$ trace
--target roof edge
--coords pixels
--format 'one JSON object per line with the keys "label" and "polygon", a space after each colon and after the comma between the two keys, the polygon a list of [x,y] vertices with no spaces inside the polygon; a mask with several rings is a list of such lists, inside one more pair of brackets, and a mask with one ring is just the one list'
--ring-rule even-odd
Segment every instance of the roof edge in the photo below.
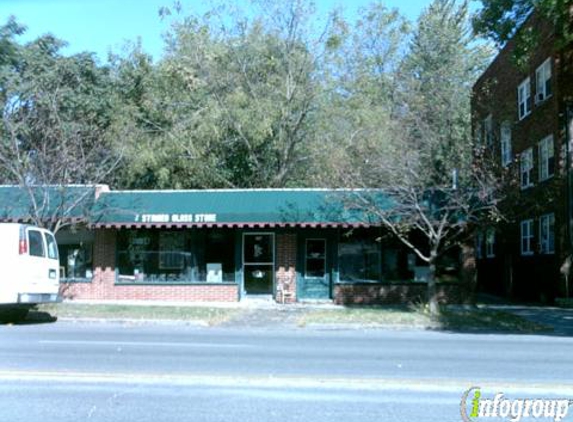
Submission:
{"label": "roof edge", "polygon": [[242,188],[238,189],[232,188],[224,188],[222,189],[160,189],[120,190],[111,190],[104,193],[109,194],[123,194],[160,193],[223,193],[246,192],[334,192],[349,192],[382,191],[381,189],[371,188],[372,189],[364,188],[251,188]]}

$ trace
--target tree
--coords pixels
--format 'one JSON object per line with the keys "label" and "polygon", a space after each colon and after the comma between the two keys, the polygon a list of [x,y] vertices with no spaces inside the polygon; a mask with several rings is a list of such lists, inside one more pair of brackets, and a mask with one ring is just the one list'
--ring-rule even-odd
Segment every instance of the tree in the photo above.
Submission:
{"label": "tree", "polygon": [[389,9],[380,3],[374,3],[361,10],[356,23],[350,23],[337,16],[329,34],[328,50],[321,64],[322,87],[317,115],[317,135],[319,142],[314,143],[313,160],[315,171],[312,175],[315,184],[326,186],[335,186],[340,182],[331,176],[339,171],[341,163],[347,162],[349,154],[358,154],[357,149],[378,148],[379,143],[384,143],[396,104],[396,95],[399,79],[398,70],[408,47],[407,40],[410,34],[410,24],[394,9]]}
{"label": "tree", "polygon": [[[471,33],[467,1],[458,6],[454,0],[435,0],[421,15],[399,74],[400,85],[396,94],[395,106],[384,129],[380,131],[381,137],[361,139],[350,152],[341,177],[347,186],[366,188],[355,192],[351,205],[364,209],[429,266],[428,285],[428,300],[431,313],[438,314],[438,299],[436,293],[436,264],[443,254],[464,240],[470,227],[484,217],[496,211],[498,189],[496,177],[480,161],[475,159],[470,127],[470,103],[471,87],[488,62],[488,47],[474,44]],[[380,193],[386,196],[388,206],[380,206]]]}
{"label": "tree", "polygon": [[185,90],[180,81],[158,64],[153,63],[152,58],[142,50],[141,43],[127,44],[122,55],[110,55],[110,68],[113,90],[119,98],[120,104],[116,109],[116,126],[125,128],[121,143],[124,150],[124,164],[114,172],[111,183],[120,188],[134,188],[141,189],[198,187],[188,184],[199,179],[192,171],[178,140],[194,136],[191,125],[188,130],[180,128],[195,115],[192,106],[195,102],[185,96]]}
{"label": "tree", "polygon": [[541,17],[554,24],[555,30],[557,47],[561,47],[573,41],[573,26],[571,25],[573,13],[573,0],[482,0],[482,8],[476,15],[473,22],[475,31],[479,34],[489,38],[496,42],[498,46],[503,46],[511,39],[515,39],[516,45],[516,58],[519,64],[535,46],[539,37],[538,29],[534,26],[524,27],[524,23],[535,10]]}
{"label": "tree", "polygon": [[[9,21],[0,31],[4,55],[0,63],[2,120],[0,126],[0,165],[3,182],[20,186],[27,196],[34,222],[56,231],[70,221],[65,218],[83,202],[82,198],[62,192],[64,186],[75,184],[93,185],[104,181],[116,167],[121,157],[111,152],[115,139],[112,104],[113,98],[106,69],[98,66],[91,54],[84,53],[68,57],[62,56],[59,51],[64,43],[49,35],[41,37],[25,45],[19,45],[14,37],[23,31],[13,21]],[[57,212],[54,212],[54,187],[59,187]],[[85,195],[94,194],[86,190]]]}
{"label": "tree", "polygon": [[[222,6],[203,16],[185,16],[176,21],[168,35],[165,58],[143,76],[147,84],[143,97],[143,107],[132,108],[139,135],[129,144],[137,153],[130,158],[136,184],[150,182],[146,187],[206,188],[225,187],[280,187],[305,184],[309,168],[309,147],[314,138],[317,91],[319,87],[316,70],[322,35],[312,28],[313,9],[303,0],[294,0],[282,3],[253,1],[253,9],[259,12],[253,17]],[[133,80],[133,75],[125,72],[126,66],[135,69],[131,61],[124,60],[117,69],[124,80]]]}

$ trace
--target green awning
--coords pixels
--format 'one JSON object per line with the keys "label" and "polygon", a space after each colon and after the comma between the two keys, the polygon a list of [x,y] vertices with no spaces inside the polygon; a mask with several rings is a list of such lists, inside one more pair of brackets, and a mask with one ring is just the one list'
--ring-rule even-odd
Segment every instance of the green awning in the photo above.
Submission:
{"label": "green awning", "polygon": [[[315,189],[191,190],[108,191],[102,188],[96,201],[96,187],[71,185],[27,188],[15,186],[0,186],[0,221],[31,222],[37,216],[46,221],[53,221],[59,218],[74,222],[84,222],[93,227],[120,228],[125,227],[337,227],[370,226],[378,223],[359,207],[352,207],[353,198],[360,196],[364,191]],[[381,207],[390,207],[390,201],[380,192],[375,192],[374,196]],[[368,195],[373,195],[371,190]]]}
{"label": "green awning", "polygon": [[74,221],[85,221],[92,209],[95,197],[95,187],[84,185],[52,186],[41,186],[23,187],[11,185],[7,186],[0,186],[0,221],[9,222],[30,222],[37,218],[44,221],[52,221],[59,219]]}
{"label": "green awning", "polygon": [[[177,191],[112,191],[102,193],[94,206],[90,220],[94,227],[119,228],[130,227],[255,227],[307,227],[368,226],[374,223],[368,216],[359,210],[347,207],[347,201],[354,191],[342,191],[314,189],[258,189],[256,190],[199,190]],[[388,206],[388,201],[380,194],[381,206]]]}

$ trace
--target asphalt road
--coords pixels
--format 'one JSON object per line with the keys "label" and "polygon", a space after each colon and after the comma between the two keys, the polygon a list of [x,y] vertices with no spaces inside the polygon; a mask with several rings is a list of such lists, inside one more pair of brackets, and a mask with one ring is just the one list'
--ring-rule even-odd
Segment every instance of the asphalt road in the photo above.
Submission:
{"label": "asphalt road", "polygon": [[135,325],[58,322],[54,324],[11,326],[0,326],[0,421],[154,421],[373,421],[460,421],[460,400],[464,390],[479,385],[484,393],[502,392],[521,397],[573,397],[573,338],[565,337],[459,334],[414,331],[290,329],[278,333],[271,330],[200,328],[179,325]]}

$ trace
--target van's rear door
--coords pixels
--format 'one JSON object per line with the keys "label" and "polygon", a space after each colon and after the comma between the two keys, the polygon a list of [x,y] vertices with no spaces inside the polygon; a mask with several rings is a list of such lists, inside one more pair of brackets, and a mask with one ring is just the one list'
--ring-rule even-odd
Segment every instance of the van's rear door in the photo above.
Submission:
{"label": "van's rear door", "polygon": [[59,290],[59,258],[58,247],[55,239],[53,235],[48,231],[44,231],[44,239],[46,244],[47,250],[47,255],[49,263],[47,264],[48,268],[48,277],[52,286]]}
{"label": "van's rear door", "polygon": [[[27,268],[22,271],[26,275],[24,283],[19,290],[21,294],[43,294],[50,295],[57,294],[59,289],[59,262],[56,243],[51,233],[41,229],[33,227],[27,228],[28,246],[28,253],[29,257],[26,261]],[[43,296],[40,296],[40,302],[51,300],[43,300]]]}

